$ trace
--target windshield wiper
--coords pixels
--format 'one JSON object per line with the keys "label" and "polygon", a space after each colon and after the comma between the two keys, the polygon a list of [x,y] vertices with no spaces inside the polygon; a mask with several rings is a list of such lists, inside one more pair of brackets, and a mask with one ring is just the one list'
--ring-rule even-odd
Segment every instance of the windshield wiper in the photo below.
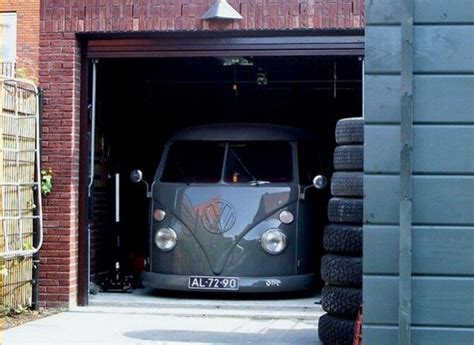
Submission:
{"label": "windshield wiper", "polygon": [[241,166],[244,170],[247,175],[251,178],[250,185],[255,186],[259,186],[260,184],[269,183],[269,181],[259,181],[250,171],[233,149],[229,147],[229,150]]}
{"label": "windshield wiper", "polygon": [[254,180],[250,182],[250,185],[254,186],[258,186],[264,184],[269,184],[270,182],[270,181]]}

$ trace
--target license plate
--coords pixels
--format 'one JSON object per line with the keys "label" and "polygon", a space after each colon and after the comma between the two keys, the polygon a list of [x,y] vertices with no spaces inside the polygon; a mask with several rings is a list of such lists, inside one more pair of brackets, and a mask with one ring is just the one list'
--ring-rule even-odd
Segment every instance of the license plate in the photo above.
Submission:
{"label": "license plate", "polygon": [[231,277],[221,277],[199,276],[190,276],[188,282],[188,288],[191,289],[216,290],[239,290],[239,278]]}

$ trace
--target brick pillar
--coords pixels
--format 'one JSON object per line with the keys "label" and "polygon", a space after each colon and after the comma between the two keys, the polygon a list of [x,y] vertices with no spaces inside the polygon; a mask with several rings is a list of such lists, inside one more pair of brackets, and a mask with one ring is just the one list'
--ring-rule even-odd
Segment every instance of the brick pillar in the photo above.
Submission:
{"label": "brick pillar", "polygon": [[43,168],[51,168],[53,172],[53,192],[43,199],[44,215],[44,243],[41,253],[40,288],[40,305],[57,306],[68,306],[76,304],[78,259],[78,199],[79,177],[79,125],[80,49],[73,33],[41,33],[40,84],[44,90],[43,139],[42,164]]}

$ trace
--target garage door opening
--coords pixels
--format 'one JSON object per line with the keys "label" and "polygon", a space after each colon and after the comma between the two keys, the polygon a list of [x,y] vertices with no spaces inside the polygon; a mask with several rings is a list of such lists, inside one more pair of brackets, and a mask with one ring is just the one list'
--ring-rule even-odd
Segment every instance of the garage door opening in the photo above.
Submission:
{"label": "garage door opening", "polygon": [[[131,183],[129,173],[136,168],[141,169],[146,180],[151,181],[161,157],[166,139],[179,129],[203,124],[244,122],[280,124],[312,130],[325,146],[327,177],[332,173],[332,153],[335,145],[334,130],[337,120],[362,114],[362,63],[358,57],[303,56],[270,57],[237,56],[229,57],[122,59],[102,59],[98,61],[94,184],[89,215],[91,227],[90,238],[90,281],[98,284],[114,270],[116,260],[121,262],[121,272],[132,277],[134,287],[138,286],[138,278],[148,256],[148,202],[144,186]],[[323,225],[327,223],[325,204],[317,212],[322,223],[318,227],[318,242],[322,241]],[[116,213],[116,183],[120,186],[119,219]],[[319,260],[323,249],[315,257],[315,271],[319,270]],[[117,233],[120,238],[120,250],[117,251]]]}

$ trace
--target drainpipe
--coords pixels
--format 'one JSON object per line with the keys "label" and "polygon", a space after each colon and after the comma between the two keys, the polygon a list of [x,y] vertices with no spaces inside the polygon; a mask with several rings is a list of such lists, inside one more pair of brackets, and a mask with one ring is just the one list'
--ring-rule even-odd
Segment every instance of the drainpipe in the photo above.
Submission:
{"label": "drainpipe", "polygon": [[412,196],[413,171],[412,162],[413,140],[413,68],[414,48],[413,17],[414,9],[413,0],[402,0],[401,35],[401,101],[400,136],[401,140],[400,163],[400,197],[399,214],[400,218],[399,241],[399,328],[398,345],[411,345],[412,287]]}
{"label": "drainpipe", "polygon": [[90,140],[91,144],[90,149],[90,171],[88,187],[88,197],[90,198],[92,195],[93,186],[94,182],[95,166],[94,164],[95,160],[95,137],[96,115],[96,93],[97,71],[97,66],[98,60],[93,60],[92,63],[93,70],[92,71],[92,94],[91,117],[91,129]]}
{"label": "drainpipe", "polygon": [[[95,146],[96,124],[96,111],[97,89],[97,68],[98,60],[94,59],[92,62],[92,74],[91,117],[90,144],[89,174],[88,193],[88,205],[89,207],[88,212],[87,233],[88,231],[87,240],[87,247],[90,252],[91,244],[90,242],[91,240],[91,220],[93,217],[93,192],[94,186],[95,164]],[[91,257],[90,253],[87,256],[87,294],[90,290],[90,283]]]}

